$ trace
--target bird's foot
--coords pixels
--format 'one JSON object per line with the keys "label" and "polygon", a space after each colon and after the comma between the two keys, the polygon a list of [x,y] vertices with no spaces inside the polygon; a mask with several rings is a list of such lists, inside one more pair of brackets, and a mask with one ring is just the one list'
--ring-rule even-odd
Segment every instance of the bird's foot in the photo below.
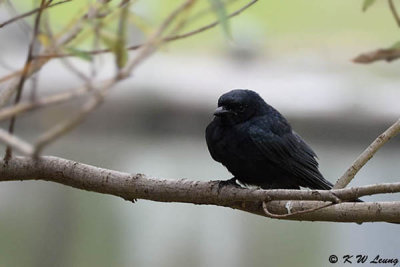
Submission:
{"label": "bird's foot", "polygon": [[240,187],[240,185],[238,185],[236,181],[238,180],[234,177],[228,180],[220,181],[218,183],[218,194],[222,188],[226,186],[231,186]]}

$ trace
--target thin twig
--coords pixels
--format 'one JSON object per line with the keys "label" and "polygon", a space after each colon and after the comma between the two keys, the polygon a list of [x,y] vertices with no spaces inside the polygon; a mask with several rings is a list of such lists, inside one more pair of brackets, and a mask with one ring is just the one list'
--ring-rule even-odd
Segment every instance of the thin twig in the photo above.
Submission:
{"label": "thin twig", "polygon": [[[75,126],[84,119],[83,118],[99,105],[102,101],[102,97],[96,97],[86,104],[81,111],[81,115],[75,117],[68,121],[61,123],[42,135],[38,140],[36,144],[35,153],[36,154],[47,144]],[[169,16],[154,35],[146,44],[141,46],[142,50],[136,58],[122,71],[116,76],[115,81],[128,77],[130,73],[138,64],[155,50],[155,43],[161,44],[164,40],[159,38],[163,32],[176,16],[183,10],[190,6],[193,0],[187,2]],[[81,27],[75,27],[76,30],[70,31],[70,33],[59,41],[59,43],[66,43],[73,39],[79,31]],[[219,22],[209,25],[191,34],[192,35],[216,26]],[[111,85],[103,87],[103,92],[106,92]],[[173,39],[178,39],[180,38],[174,35]]]}
{"label": "thin twig", "polygon": [[[366,52],[359,55],[352,60],[352,61],[356,63],[367,64],[372,63],[376,61],[383,60],[389,62],[390,62],[399,58],[400,58],[400,49],[393,47],[392,48],[380,49],[375,50],[370,52]],[[392,14],[395,20],[399,28],[400,26],[400,17],[397,11],[394,3],[393,0],[388,0],[388,4],[390,8]]]}
{"label": "thin twig", "polygon": [[[30,66],[33,62],[34,59],[33,56],[34,47],[36,43],[36,39],[39,32],[39,27],[41,15],[46,2],[45,0],[41,0],[40,8],[35,19],[34,27],[33,32],[32,38],[30,43],[27,58],[24,67],[23,71],[18,84],[16,88],[16,95],[15,99],[14,104],[18,104],[21,98],[22,92],[26,78],[27,73]],[[4,160],[7,161],[12,157],[12,150],[11,146],[7,146],[5,155]],[[8,131],[11,134],[13,134],[14,130],[15,123],[16,117],[12,117],[10,123]]]}
{"label": "thin twig", "polygon": [[44,7],[40,7],[14,17],[2,23],[0,23],[0,28],[4,27],[5,26],[21,19],[27,17],[45,9],[47,9],[62,4],[73,1],[71,0],[64,0],[53,4],[45,5]]}
{"label": "thin twig", "polygon": [[96,97],[91,99],[87,102],[85,104],[79,111],[75,116],[55,125],[51,129],[40,135],[35,143],[34,150],[34,157],[36,158],[46,145],[47,145],[69,131],[82,122],[90,112],[91,112],[103,101],[104,97],[100,95]]}
{"label": "thin twig", "polygon": [[356,63],[367,64],[372,63],[376,61],[383,60],[389,62],[390,62],[399,58],[400,58],[400,49],[396,48],[398,49],[392,48],[394,49],[388,48],[390,49],[380,49],[368,52],[363,53],[359,55],[355,58],[352,61]]}
{"label": "thin twig", "polygon": [[399,27],[400,27],[400,18],[398,14],[395,6],[393,0],[388,0],[388,3],[391,11],[396,22]]}
{"label": "thin twig", "polygon": [[150,37],[148,42],[142,47],[140,52],[127,66],[122,69],[119,69],[114,77],[102,83],[105,84],[99,89],[93,92],[93,96],[86,102],[76,115],[54,126],[49,130],[40,136],[35,143],[34,156],[37,157],[46,145],[47,145],[61,136],[74,128],[80,123],[94,110],[103,102],[104,98],[108,93],[110,88],[116,83],[121,80],[127,78],[136,66],[152,53],[156,50],[155,44],[164,31],[180,12],[189,6],[194,0],[188,0],[171,13],[164,21],[155,33]]}
{"label": "thin twig", "polygon": [[[88,12],[80,17],[76,23],[74,23],[72,28],[67,31],[67,32],[57,39],[57,43],[56,48],[58,49],[66,45],[75,39],[77,35],[81,32],[84,27],[85,23],[90,17]],[[9,86],[4,89],[0,94],[0,107],[7,103],[16,90],[20,79],[16,79],[18,78],[24,73],[24,69],[22,69],[4,77],[0,78],[0,83],[4,82],[13,78],[17,78],[12,80]],[[29,77],[41,69],[51,58],[38,58],[34,65],[29,66],[28,71],[25,73],[26,77]],[[101,8],[103,3],[107,3],[110,0],[96,0],[100,4],[96,6],[98,9]],[[52,47],[46,48],[44,53],[54,53],[54,48]],[[101,15],[104,17],[112,12],[108,12]],[[125,1],[126,0],[121,0],[121,3]]]}
{"label": "thin twig", "polygon": [[[61,37],[58,42],[58,47],[64,46],[73,40],[79,33],[81,31],[85,21],[88,19],[88,14],[84,14],[81,18],[77,23],[76,22],[73,29],[72,29]],[[62,57],[75,56],[72,54],[63,54],[51,53],[55,51],[47,49],[42,55],[37,57],[41,58],[41,60],[35,64],[35,69],[30,68],[27,74],[28,77],[37,71],[51,59],[58,57]],[[180,35],[173,36],[167,37],[163,40],[167,42],[176,40],[180,39],[199,33],[217,26],[221,22],[217,21],[210,24],[190,32]],[[3,90],[0,94],[0,107],[7,103],[9,99],[13,94],[17,86],[13,83]],[[238,10],[230,14],[227,18],[231,18],[238,15],[258,1],[259,0],[253,0]],[[18,77],[23,73],[23,69],[15,72],[4,77],[0,78],[0,83],[1,83],[13,78]],[[110,52],[110,50],[107,49],[103,50],[91,51],[91,54],[98,54]],[[134,50],[138,49],[144,45],[142,44],[133,46],[126,48],[129,50]],[[122,0],[119,6],[122,7],[127,0]],[[104,17],[108,14],[103,14]]]}
{"label": "thin twig", "polygon": [[0,109],[0,121],[7,119],[13,116],[18,116],[24,113],[38,108],[51,106],[56,104],[63,103],[69,100],[74,99],[78,97],[83,95],[88,92],[88,87],[83,86],[74,90],[69,90],[65,92],[55,94],[45,97],[37,99],[33,102],[32,101],[26,102],[21,102],[16,105]]}
{"label": "thin twig", "polygon": [[280,219],[286,218],[302,214],[311,213],[333,205],[335,205],[335,203],[329,203],[322,206],[318,206],[310,209],[298,211],[292,213],[282,214],[275,214],[270,212],[267,207],[268,201],[263,201],[262,206],[265,213],[268,217]]}
{"label": "thin twig", "polygon": [[[166,37],[161,40],[163,42],[168,42],[186,38],[205,31],[215,27],[221,23],[220,21],[216,21],[214,22],[183,34]],[[246,4],[246,5],[230,14],[227,17],[228,19],[236,16],[240,14],[248,8],[257,2],[259,0],[252,0],[252,1]],[[36,57],[51,58],[68,57],[75,56],[75,55],[70,53],[68,54],[45,54],[39,55]],[[81,51],[84,53],[95,55],[99,54],[108,53],[112,51],[109,49],[100,49],[102,50],[86,51]],[[128,50],[136,50],[143,46],[145,44],[139,44],[137,45],[133,45],[126,48]]]}
{"label": "thin twig", "polygon": [[19,138],[14,135],[10,134],[6,131],[2,129],[0,129],[0,141],[8,146],[15,148],[23,154],[29,157],[33,155],[33,150],[34,152],[33,146],[28,143],[25,141]]}
{"label": "thin twig", "polygon": [[[11,13],[13,17],[18,16],[19,14],[17,10],[14,5],[12,0],[5,0],[5,4],[6,3],[10,13]],[[24,33],[29,34],[32,30],[31,26],[23,19],[22,19],[18,25]]]}
{"label": "thin twig", "polygon": [[353,163],[336,183],[333,189],[345,188],[351,181],[357,173],[374,155],[385,143],[400,132],[400,118],[391,126],[384,132],[380,135],[369,145]]}
{"label": "thin twig", "polygon": [[[66,58],[61,58],[60,60],[63,65],[75,75],[80,79],[87,83],[89,88],[90,88],[90,84],[91,82],[89,77],[84,73],[78,69]],[[44,28],[46,31],[47,36],[48,36],[50,41],[50,45],[47,47],[51,47],[52,49],[53,50],[58,52],[60,50],[59,49],[57,45],[57,41],[54,36],[48,16],[45,16],[44,24]]]}
{"label": "thin twig", "polygon": [[[75,38],[82,30],[84,26],[86,21],[91,18],[89,11],[81,16],[76,23],[74,23],[72,28],[67,32],[58,38],[57,48],[63,47],[75,39]],[[41,58],[40,65],[39,63],[35,65],[37,67],[33,70],[32,65],[29,69],[27,76],[28,77],[37,71],[52,58],[47,57],[43,57],[35,56],[35,58]],[[19,77],[23,74],[23,69],[7,75],[0,78],[0,83],[2,83],[13,78]],[[54,52],[52,47],[45,49],[44,54],[49,54]],[[97,2],[101,4],[106,4],[111,0],[97,0]],[[16,85],[12,84],[12,85],[8,87],[9,91],[15,90]],[[8,101],[8,99],[0,99],[0,105]],[[113,12],[111,10],[110,12],[102,14],[102,18]],[[103,6],[101,5],[96,5],[96,8],[99,9]],[[121,5],[127,0],[121,0]],[[64,30],[60,31],[63,32]]]}
{"label": "thin twig", "polygon": [[157,44],[161,44],[165,41],[161,37],[165,30],[180,13],[191,6],[195,0],[188,0],[175,10],[168,16],[157,30],[141,48],[141,53],[136,56],[126,67],[124,70],[121,70],[121,74],[128,75],[132,72],[132,70],[146,58],[155,51]]}

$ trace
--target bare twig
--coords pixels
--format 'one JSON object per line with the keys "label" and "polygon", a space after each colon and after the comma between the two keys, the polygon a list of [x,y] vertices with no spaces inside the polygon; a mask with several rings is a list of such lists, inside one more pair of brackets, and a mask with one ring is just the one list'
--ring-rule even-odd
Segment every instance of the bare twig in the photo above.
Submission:
{"label": "bare twig", "polygon": [[167,28],[178,15],[183,11],[188,8],[193,4],[195,0],[187,0],[180,6],[172,12],[170,14],[164,21],[152,36],[150,36],[148,41],[140,47],[141,51],[126,67],[124,70],[121,70],[121,74],[125,75],[129,75],[135,67],[151,54],[154,52],[158,45],[162,44],[165,41],[161,37],[164,32]]}
{"label": "bare twig", "polygon": [[355,58],[354,57],[353,62],[358,63],[365,64],[372,63],[376,61],[383,60],[389,62],[390,62],[399,58],[400,58],[400,49],[396,48],[398,49],[379,49],[374,51],[368,52],[361,54]]}
{"label": "bare twig", "polygon": [[[33,62],[33,55],[34,47],[36,43],[36,39],[39,31],[39,27],[41,15],[46,2],[45,0],[41,0],[40,8],[35,19],[35,21],[32,38],[29,47],[27,58],[24,66],[23,71],[18,84],[16,88],[16,95],[15,99],[14,104],[16,104],[20,101],[27,73],[30,66]],[[6,161],[10,159],[12,155],[12,150],[11,146],[7,146],[5,155],[4,159]],[[9,128],[8,130],[10,134],[13,134],[16,117],[12,117],[10,123]]]}
{"label": "bare twig", "polygon": [[6,131],[2,129],[0,129],[0,141],[8,146],[15,148],[23,154],[27,156],[32,156],[33,154],[33,148],[30,144],[14,135],[10,134]]}
{"label": "bare twig", "polygon": [[399,119],[383,133],[376,138],[359,156],[336,183],[334,187],[336,189],[343,188],[347,186],[351,181],[359,170],[370,160],[377,151],[380,148],[389,140],[400,132],[400,119]]}
{"label": "bare twig", "polygon": [[[84,21],[88,19],[88,14],[84,14],[81,18],[75,25],[74,27],[61,37],[58,40],[57,47],[60,47],[66,45],[76,37],[82,29]],[[26,78],[37,72],[36,71],[40,70],[42,66],[46,64],[52,57],[73,56],[72,54],[60,55],[56,54],[52,54],[55,48],[45,49],[44,56],[39,57],[34,69],[33,69],[31,65],[26,74]],[[162,40],[167,42],[180,39],[185,38],[212,28],[218,25],[221,22],[217,21],[210,24],[190,32],[180,35],[173,36],[167,37]],[[11,84],[3,90],[0,94],[0,107],[6,104],[15,91],[18,84],[11,82]],[[11,79],[16,78],[21,76],[24,70],[21,70],[0,78],[0,83],[4,82]],[[253,0],[238,10],[230,14],[227,18],[231,18],[238,15],[246,9],[252,5],[257,2],[257,0]],[[138,49],[144,45],[142,44],[134,46],[129,47],[126,49],[133,50]],[[97,51],[93,51],[92,54],[97,54],[109,52],[111,51],[107,50],[99,50]],[[121,0],[120,7],[123,7],[127,0]],[[103,14],[104,17],[108,14]],[[101,0],[98,1],[102,2]]]}
{"label": "bare twig", "polygon": [[[273,218],[282,219],[287,218],[291,216],[295,216],[308,213],[311,213],[333,205],[335,205],[335,203],[330,203],[315,207],[307,210],[303,210],[297,211],[292,213],[292,212],[285,214],[277,214],[271,213],[268,209],[268,205],[267,207],[268,202],[264,201],[262,204],[263,209],[265,213],[268,217]],[[290,206],[291,203],[292,202],[288,202]]]}
{"label": "bare twig", "polygon": [[[398,223],[400,215],[399,206],[400,208],[400,202],[366,202],[362,203],[358,202],[347,202],[333,205],[311,212],[302,213],[282,218],[287,220],[314,221],[348,222],[354,222],[360,224],[364,222],[368,222],[377,221],[375,217],[381,217],[380,212],[383,210],[385,219],[380,221],[393,222]],[[290,201],[291,209],[292,213],[296,213],[302,211],[307,211],[325,204],[327,202],[305,201]],[[272,201],[267,204],[270,213],[278,215],[283,215],[287,214],[287,209],[288,201]],[[263,208],[262,210],[263,214],[258,215],[266,216]],[[258,211],[255,207],[254,210]]]}
{"label": "bare twig", "polygon": [[[5,0],[6,5],[8,8],[10,13],[15,17],[19,15],[19,14],[16,9],[12,0]],[[18,25],[24,33],[30,33],[32,30],[31,26],[23,19],[22,19]]]}
{"label": "bare twig", "polygon": [[[55,48],[63,47],[75,39],[75,38],[82,30],[86,22],[90,17],[88,12],[80,17],[76,23],[74,23],[73,27],[67,31],[67,32],[57,39],[57,43],[55,47],[50,47],[45,49],[45,53],[52,53]],[[0,107],[7,103],[16,90],[21,76],[24,72],[24,69],[22,69],[4,77],[0,78],[0,83],[11,80],[10,84],[3,91],[0,96]],[[25,73],[26,77],[29,77],[41,69],[51,58],[39,58],[35,57],[36,60],[34,65],[30,65],[28,69]],[[95,6],[97,9],[101,8],[103,4],[109,3],[109,0],[96,0],[100,4]],[[106,16],[111,12],[103,14],[101,15],[104,17]],[[125,2],[125,0],[121,0],[121,3]]]}
{"label": "bare twig", "polygon": [[[267,216],[263,207],[265,200],[270,200],[265,204],[270,214],[281,215],[287,214],[287,209],[289,205],[292,216],[286,216],[281,219],[294,220],[349,222],[368,222],[377,221],[400,222],[400,202],[380,202],[376,203],[366,202],[362,203],[344,202],[310,212],[310,210],[327,203],[315,199],[323,200],[329,191],[323,190],[312,191],[304,190],[258,190],[229,186],[219,187],[219,181],[192,181],[183,179],[175,180],[168,180],[160,178],[149,178],[142,174],[130,174],[96,167],[55,157],[41,157],[36,160],[24,157],[13,157],[6,165],[0,160],[0,181],[33,180],[46,180],[85,190],[114,195],[130,201],[137,199],[143,199],[162,202],[177,202],[207,205],[214,205],[233,208],[263,216]],[[359,187],[330,191],[335,194],[347,193],[353,194],[366,187]],[[400,192],[399,182],[397,187],[395,191]],[[296,200],[285,201],[289,197]],[[299,199],[313,199],[305,201],[299,201]],[[308,211],[303,213],[299,211]]]}
{"label": "bare twig", "polygon": [[[372,63],[376,61],[383,60],[389,62],[390,62],[399,58],[400,58],[400,49],[396,47],[391,47],[393,48],[379,49],[369,52],[363,53],[354,58],[352,61],[356,63],[367,64]],[[397,25],[400,27],[400,17],[398,13],[394,4],[393,0],[388,0],[388,4],[392,14],[395,20]]]}
{"label": "bare twig", "polygon": [[0,91],[0,107],[4,106],[9,100],[13,95],[15,92],[14,88],[10,86],[5,88]]}
{"label": "bare twig", "polygon": [[[87,83],[88,87],[90,88],[91,81],[89,77],[84,73],[77,68],[66,58],[61,58],[60,60],[63,65],[75,75],[80,79]],[[48,16],[45,16],[44,24],[44,28],[46,31],[47,36],[49,37],[50,43],[48,46],[52,48],[49,49],[56,51],[60,51],[57,45],[57,41],[52,30],[50,21],[49,20]]]}
{"label": "bare twig", "polygon": [[[183,34],[170,36],[166,37],[161,40],[163,42],[169,42],[177,40],[182,39],[195,35],[213,28],[220,24],[220,21],[216,21],[214,22]],[[240,14],[245,10],[257,2],[259,0],[252,0],[252,1],[246,4],[246,5],[239,9],[228,15],[227,18],[231,18],[236,16]],[[76,56],[73,54],[57,54],[51,53],[53,54],[44,54],[38,55],[38,57],[47,58],[52,58],[67,57]],[[111,51],[110,49],[100,49],[102,50],[86,51],[81,51],[84,53],[95,55],[112,52]],[[139,44],[137,45],[133,45],[126,48],[128,50],[136,50],[143,46],[145,44]]]}
{"label": "bare twig", "polygon": [[398,14],[395,6],[393,2],[393,0],[388,0],[388,3],[391,11],[396,22],[399,27],[400,27],[400,18]]}
{"label": "bare twig", "polygon": [[101,88],[93,92],[93,97],[88,100],[76,115],[54,126],[49,130],[41,135],[36,141],[34,154],[36,158],[45,146],[72,129],[84,120],[88,114],[89,114],[99,106],[102,102],[112,86],[119,81],[128,77],[135,67],[156,50],[156,46],[155,45],[164,31],[180,12],[188,7],[195,0],[187,0],[170,14],[164,21],[154,34],[150,37],[148,42],[141,48],[140,52],[126,67],[119,69],[114,77],[104,82]]}
{"label": "bare twig", "polygon": [[27,17],[45,9],[46,9],[66,3],[71,1],[73,0],[65,0],[52,4],[46,5],[42,7],[37,8],[25,13],[21,14],[10,19],[2,23],[0,23],[0,28],[4,27],[5,26],[21,19]]}
{"label": "bare twig", "polygon": [[88,87],[81,87],[74,90],[69,90],[65,92],[59,93],[45,97],[34,100],[36,101],[20,102],[19,104],[1,109],[0,110],[0,121],[7,119],[13,116],[17,116],[29,111],[39,108],[46,107],[57,104],[65,102],[83,95],[88,92]]}
{"label": "bare twig", "polygon": [[83,121],[89,113],[95,109],[103,100],[104,96],[100,95],[96,95],[98,96],[92,98],[87,102],[85,104],[75,116],[55,125],[52,128],[41,135],[39,137],[35,143],[34,150],[34,157],[37,157],[40,152],[42,151],[45,146],[58,138],[72,129]]}

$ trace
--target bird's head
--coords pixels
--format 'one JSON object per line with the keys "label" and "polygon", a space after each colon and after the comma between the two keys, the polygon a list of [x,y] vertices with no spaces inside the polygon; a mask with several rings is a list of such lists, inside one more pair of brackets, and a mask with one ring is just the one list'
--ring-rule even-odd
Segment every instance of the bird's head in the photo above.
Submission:
{"label": "bird's head", "polygon": [[224,94],[219,98],[218,103],[218,107],[213,114],[225,124],[233,125],[244,122],[255,116],[264,115],[267,111],[269,106],[265,102],[256,92],[249,90],[240,89],[236,89]]}

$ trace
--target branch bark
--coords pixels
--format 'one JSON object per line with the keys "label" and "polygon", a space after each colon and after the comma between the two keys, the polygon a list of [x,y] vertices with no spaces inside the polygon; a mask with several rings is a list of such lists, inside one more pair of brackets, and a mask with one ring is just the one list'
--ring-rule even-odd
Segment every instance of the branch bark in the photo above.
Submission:
{"label": "branch bark", "polygon": [[[350,188],[327,191],[328,190],[270,190],[250,189],[231,186],[219,187],[219,181],[192,181],[183,179],[173,180],[150,178],[142,174],[132,174],[100,168],[56,157],[41,157],[36,160],[26,157],[15,157],[6,162],[0,160],[0,181],[37,180],[50,181],[85,190],[117,196],[133,202],[137,199],[143,199],[162,202],[179,202],[206,205],[214,205],[233,208],[259,215],[268,217],[264,210],[263,204],[271,214],[278,215],[292,214],[281,217],[281,219],[315,221],[354,222],[371,222],[375,221],[400,222],[400,202],[359,203],[343,202],[337,200],[348,200],[371,194],[400,192],[400,183],[374,185],[355,188]],[[329,204],[329,202],[338,203],[321,209],[314,209],[320,206]],[[313,209],[313,211],[301,213],[303,211]]]}

